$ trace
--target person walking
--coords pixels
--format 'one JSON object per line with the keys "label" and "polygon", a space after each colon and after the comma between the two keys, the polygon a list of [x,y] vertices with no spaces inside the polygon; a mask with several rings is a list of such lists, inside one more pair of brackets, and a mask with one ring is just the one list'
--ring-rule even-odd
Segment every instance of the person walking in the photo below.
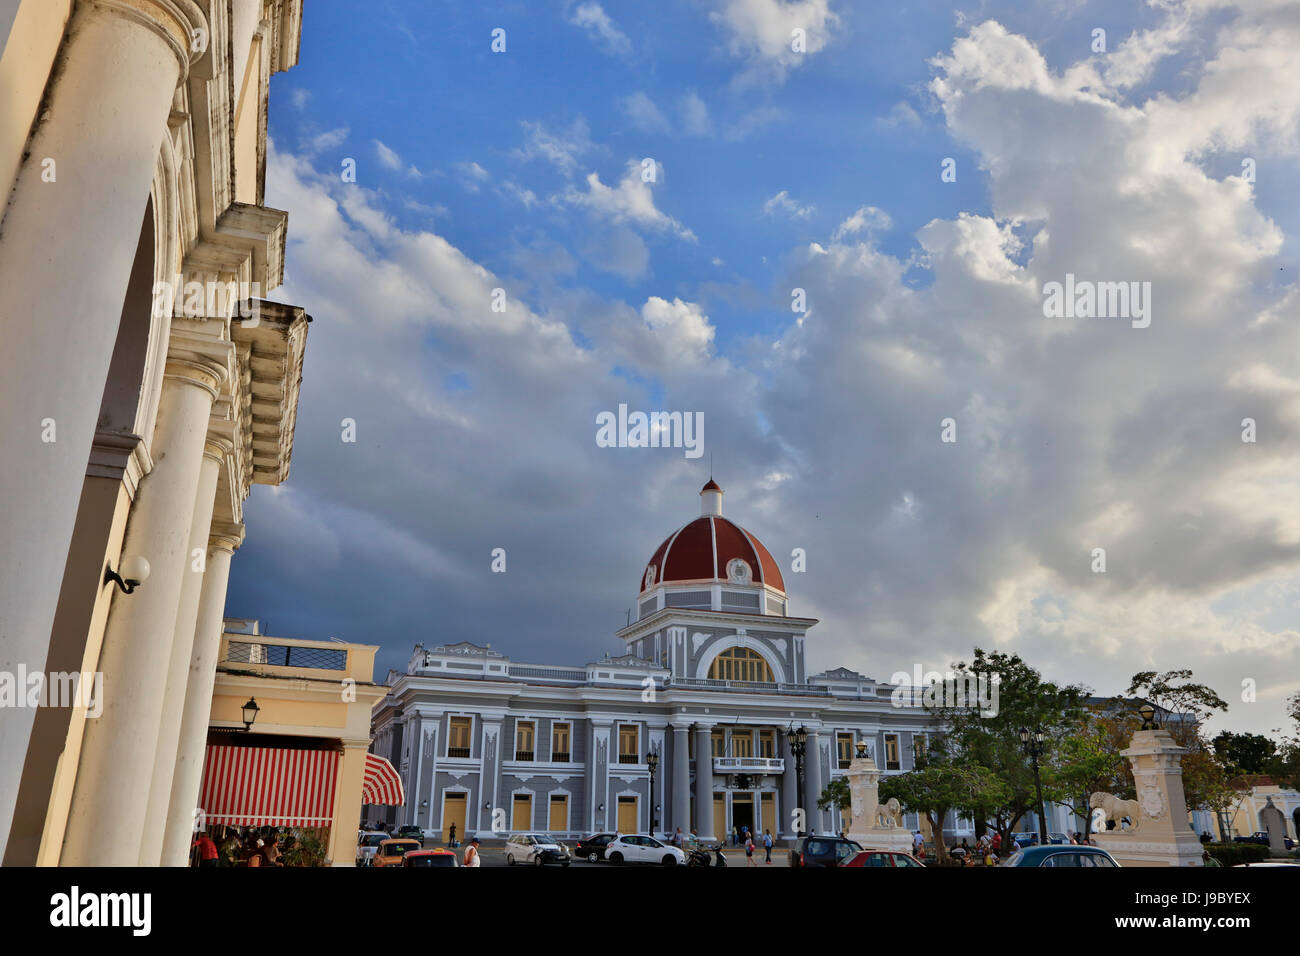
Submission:
{"label": "person walking", "polygon": [[746,827],[745,832],[745,842],[746,866],[751,867],[756,865],[753,857],[754,847],[754,842]]}
{"label": "person walking", "polygon": [[214,867],[218,865],[219,854],[215,843],[205,830],[196,835],[194,843],[198,851],[198,867]]}
{"label": "person walking", "polygon": [[450,824],[448,836],[448,845],[452,848],[458,847],[457,838],[457,827],[454,822]]}
{"label": "person walking", "polygon": [[480,867],[481,865],[479,850],[479,840],[476,836],[470,839],[464,855],[463,866],[468,867]]}
{"label": "person walking", "polygon": [[675,830],[672,841],[672,845],[678,848],[682,848],[683,844],[683,835],[679,826]]}
{"label": "person walking", "polygon": [[919,829],[915,831],[913,838],[914,856],[919,859],[924,856],[924,838]]}
{"label": "person walking", "polygon": [[771,856],[773,845],[773,839],[769,829],[765,829],[764,834],[765,864],[769,866],[772,862]]}

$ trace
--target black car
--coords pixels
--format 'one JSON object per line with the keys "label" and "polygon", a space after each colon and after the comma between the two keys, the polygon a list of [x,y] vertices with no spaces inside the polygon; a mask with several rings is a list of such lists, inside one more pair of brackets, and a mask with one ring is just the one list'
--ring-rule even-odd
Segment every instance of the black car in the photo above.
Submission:
{"label": "black car", "polygon": [[424,836],[424,832],[421,827],[413,825],[406,825],[399,828],[396,835],[399,838],[409,838],[419,840],[423,844]]}
{"label": "black car", "polygon": [[[1233,843],[1245,843],[1261,845],[1266,847],[1270,845],[1267,831],[1257,831],[1249,835],[1238,835],[1233,838]],[[1288,837],[1283,836],[1284,847],[1288,850],[1295,848],[1296,844]]]}
{"label": "black car", "polygon": [[820,836],[810,836],[802,839],[789,853],[790,867],[834,867],[863,851],[863,847],[855,841],[840,837]]}
{"label": "black car", "polygon": [[617,835],[613,833],[597,833],[588,837],[578,840],[572,854],[575,857],[595,863],[604,859],[606,847]]}

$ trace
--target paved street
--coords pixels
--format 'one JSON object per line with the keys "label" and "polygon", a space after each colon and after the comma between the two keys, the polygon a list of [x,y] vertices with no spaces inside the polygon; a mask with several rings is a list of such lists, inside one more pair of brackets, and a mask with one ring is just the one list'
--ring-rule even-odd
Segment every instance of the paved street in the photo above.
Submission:
{"label": "paved street", "polygon": [[[495,846],[481,847],[482,865],[486,867],[507,867],[503,847]],[[760,851],[755,854],[756,865],[751,869],[769,869],[788,866],[788,851],[784,848],[773,848],[772,865],[766,866],[763,862],[763,855]],[[729,868],[745,869],[745,855],[742,849],[730,848],[723,852]],[[618,867],[605,863],[590,864],[586,860],[574,859],[571,866],[584,868],[596,866],[609,870],[642,868],[646,865],[628,865]],[[426,849],[444,846],[440,841],[427,840],[423,842]],[[463,859],[464,849],[463,845],[456,850],[459,857]],[[546,868],[553,869],[561,868],[552,866]]]}

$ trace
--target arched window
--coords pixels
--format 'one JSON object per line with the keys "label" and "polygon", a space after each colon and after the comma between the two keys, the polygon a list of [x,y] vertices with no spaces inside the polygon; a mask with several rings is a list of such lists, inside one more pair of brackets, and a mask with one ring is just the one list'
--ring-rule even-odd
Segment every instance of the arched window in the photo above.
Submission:
{"label": "arched window", "polygon": [[741,647],[731,647],[719,654],[711,664],[709,675],[710,679],[761,682],[773,682],[772,672],[766,661],[755,651]]}

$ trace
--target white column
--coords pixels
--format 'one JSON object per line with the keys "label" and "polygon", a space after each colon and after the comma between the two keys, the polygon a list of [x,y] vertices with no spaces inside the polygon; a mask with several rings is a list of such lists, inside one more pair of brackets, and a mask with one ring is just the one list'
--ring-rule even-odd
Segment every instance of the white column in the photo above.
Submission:
{"label": "white column", "polygon": [[[0,213],[0,322],[4,340],[0,355],[0,496],[7,505],[0,510],[0,671],[43,671],[83,481],[141,225],[175,89],[189,61],[181,38],[206,20],[192,0],[140,0],[132,6],[78,2],[59,55],[56,75],[6,206]],[[0,724],[0,852],[3,856],[34,715],[30,708],[12,708]]]}
{"label": "white column", "polygon": [[223,629],[224,611],[231,558],[243,539],[243,525],[225,525],[213,529],[210,537],[206,569],[203,579],[188,673],[165,833],[162,865],[183,866],[187,863],[194,812],[198,800],[204,762],[216,667]]}
{"label": "white column", "polygon": [[715,840],[714,827],[712,779],[713,775],[711,746],[711,725],[696,724],[696,832],[701,841]]}
{"label": "white column", "polygon": [[811,729],[808,733],[804,760],[805,780],[804,807],[808,823],[807,831],[811,836],[822,832],[822,812],[817,805],[822,792],[821,761],[818,732]]}
{"label": "white column", "polygon": [[116,593],[109,615],[99,665],[104,675],[104,708],[101,718],[86,722],[81,761],[69,815],[62,860],[66,865],[134,865],[139,861],[146,819],[148,790],[158,746],[165,691],[184,575],[189,567],[188,547],[211,405],[228,372],[228,366],[191,352],[189,358],[167,361],[153,447],[155,468],[143,479],[127,525],[122,554],[144,556],[153,568],[149,579],[132,594]]}
{"label": "white column", "polygon": [[195,637],[198,609],[206,567],[208,544],[219,474],[226,455],[233,447],[229,441],[210,439],[205,441],[182,580],[182,585],[165,685],[163,707],[153,771],[149,790],[144,832],[139,863],[143,866],[160,866],[184,707],[184,700]]}
{"label": "white column", "polygon": [[688,836],[691,828],[689,819],[690,791],[689,732],[688,725],[673,725],[672,793],[671,824],[673,828],[681,827],[684,836]]}

